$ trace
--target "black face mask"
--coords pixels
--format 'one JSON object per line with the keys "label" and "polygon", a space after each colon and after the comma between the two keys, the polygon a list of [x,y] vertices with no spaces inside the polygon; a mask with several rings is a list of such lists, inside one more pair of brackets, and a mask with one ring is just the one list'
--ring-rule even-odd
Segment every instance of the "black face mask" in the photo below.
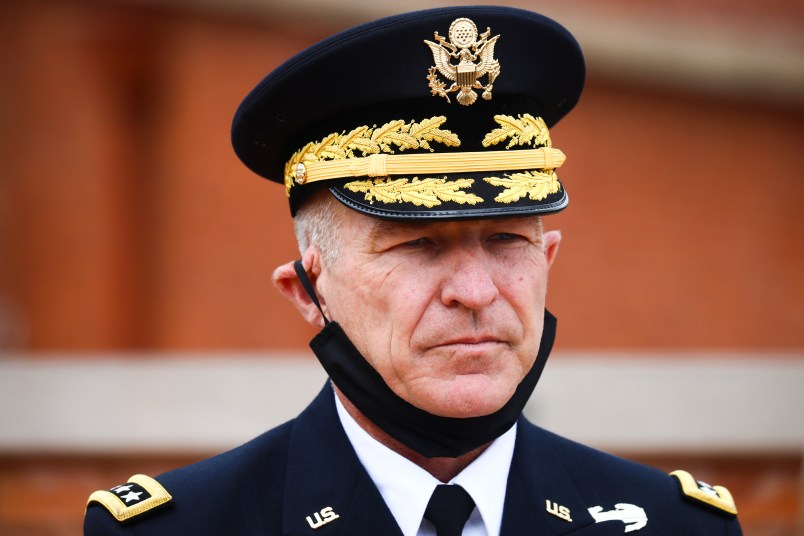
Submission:
{"label": "black face mask", "polygon": [[[510,429],[520,416],[540,377],[554,342],[556,325],[555,317],[545,310],[543,334],[537,357],[531,369],[517,387],[513,396],[501,409],[489,415],[465,418],[452,418],[433,415],[403,400],[390,389],[380,375],[363,357],[336,322],[330,322],[324,315],[325,327],[311,341],[310,346],[331,379],[352,404],[377,426],[404,445],[426,457],[456,457],[489,443]],[[316,294],[301,264],[298,260],[294,266],[300,281],[316,306],[321,310]]]}

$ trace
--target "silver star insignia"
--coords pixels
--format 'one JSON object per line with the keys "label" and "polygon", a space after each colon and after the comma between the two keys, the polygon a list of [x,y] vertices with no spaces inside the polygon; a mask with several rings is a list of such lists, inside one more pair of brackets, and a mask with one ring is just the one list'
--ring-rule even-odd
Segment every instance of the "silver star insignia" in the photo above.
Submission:
{"label": "silver star insignia", "polygon": [[121,497],[121,499],[125,500],[126,503],[137,500],[139,500],[139,496],[143,493],[141,492],[130,492],[126,495]]}

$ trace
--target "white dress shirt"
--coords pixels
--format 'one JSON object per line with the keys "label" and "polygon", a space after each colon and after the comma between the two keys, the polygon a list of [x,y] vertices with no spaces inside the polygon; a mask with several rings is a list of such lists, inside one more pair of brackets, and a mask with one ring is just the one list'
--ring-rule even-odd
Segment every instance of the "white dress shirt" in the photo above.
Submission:
{"label": "white dress shirt", "polygon": [[[431,523],[423,519],[424,512],[434,489],[440,482],[425,470],[377,441],[358,425],[335,396],[337,411],[343,427],[360,461],[379,490],[384,500],[402,531],[403,536],[437,536]],[[501,526],[507,481],[516,437],[516,424],[498,438],[475,460],[448,483],[461,485],[473,499],[476,505],[463,531],[463,536],[499,536]]]}

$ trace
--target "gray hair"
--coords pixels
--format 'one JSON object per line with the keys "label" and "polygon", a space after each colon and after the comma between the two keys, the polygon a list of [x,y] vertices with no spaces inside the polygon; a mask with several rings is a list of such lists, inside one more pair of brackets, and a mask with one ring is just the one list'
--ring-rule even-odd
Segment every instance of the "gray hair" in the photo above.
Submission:
{"label": "gray hair", "polygon": [[340,227],[336,213],[336,201],[328,190],[323,190],[308,200],[297,210],[294,220],[294,229],[299,249],[302,255],[310,246],[315,246],[321,254],[322,262],[325,267],[331,267],[340,256],[342,247],[342,238],[340,232]]}

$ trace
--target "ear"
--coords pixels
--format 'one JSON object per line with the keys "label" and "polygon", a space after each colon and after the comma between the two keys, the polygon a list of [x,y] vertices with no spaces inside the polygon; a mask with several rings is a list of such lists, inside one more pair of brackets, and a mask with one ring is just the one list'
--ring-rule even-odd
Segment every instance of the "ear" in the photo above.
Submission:
{"label": "ear", "polygon": [[561,239],[561,232],[558,230],[551,230],[543,233],[544,252],[546,257],[548,269],[551,267],[556,257]]}
{"label": "ear", "polygon": [[[272,280],[275,286],[283,295],[289,299],[307,322],[316,327],[323,328],[325,324],[321,313],[304,288],[294,269],[294,260],[276,268],[272,276]],[[316,287],[316,280],[320,272],[320,256],[315,248],[311,247],[303,254],[302,263],[314,288]],[[326,311],[324,302],[319,294],[319,300]]]}

